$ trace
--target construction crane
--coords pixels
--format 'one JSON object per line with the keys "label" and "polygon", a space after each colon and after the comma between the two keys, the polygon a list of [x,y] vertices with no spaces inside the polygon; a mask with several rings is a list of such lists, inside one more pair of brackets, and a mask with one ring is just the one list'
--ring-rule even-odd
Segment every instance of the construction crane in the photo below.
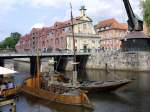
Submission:
{"label": "construction crane", "polygon": [[135,15],[129,2],[129,0],[123,0],[126,10],[128,17],[128,27],[129,31],[132,31],[130,32],[135,31],[143,31],[143,22],[140,18]]}

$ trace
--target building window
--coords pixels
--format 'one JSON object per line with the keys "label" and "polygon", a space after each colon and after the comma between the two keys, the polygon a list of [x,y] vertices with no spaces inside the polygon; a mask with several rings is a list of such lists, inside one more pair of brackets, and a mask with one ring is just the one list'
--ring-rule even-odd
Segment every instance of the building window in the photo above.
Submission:
{"label": "building window", "polygon": [[92,40],[92,43],[95,44],[95,42],[96,41]]}
{"label": "building window", "polygon": [[65,38],[61,37],[61,43],[63,43],[63,39]]}
{"label": "building window", "polygon": [[99,40],[99,43],[101,43],[101,40]]}
{"label": "building window", "polygon": [[110,29],[109,25],[108,27],[107,25],[106,29]]}
{"label": "building window", "polygon": [[77,46],[75,46],[75,51],[77,51]]}
{"label": "building window", "polygon": [[86,29],[87,28],[87,24],[85,22],[83,25],[83,29]]}
{"label": "building window", "polygon": [[45,41],[43,41],[43,46],[45,46]]}
{"label": "building window", "polygon": [[80,33],[81,32],[80,27],[80,25],[78,25],[78,32]]}
{"label": "building window", "polygon": [[73,31],[72,30],[71,26],[70,28],[69,26],[69,32]]}
{"label": "building window", "polygon": [[77,43],[77,40],[75,38],[75,43]]}
{"label": "building window", "polygon": [[101,28],[101,31],[105,29],[103,28]]}
{"label": "building window", "polygon": [[56,44],[59,44],[59,39],[57,37],[56,42]]}

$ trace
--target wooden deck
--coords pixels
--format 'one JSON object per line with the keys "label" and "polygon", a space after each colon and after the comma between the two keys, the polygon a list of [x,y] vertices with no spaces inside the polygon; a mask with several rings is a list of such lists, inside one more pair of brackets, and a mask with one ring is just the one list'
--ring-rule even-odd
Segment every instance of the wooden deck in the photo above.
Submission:
{"label": "wooden deck", "polygon": [[6,100],[0,101],[0,107],[2,106],[11,105],[9,104],[14,104],[15,102],[15,100],[13,99],[9,99],[11,100]]}

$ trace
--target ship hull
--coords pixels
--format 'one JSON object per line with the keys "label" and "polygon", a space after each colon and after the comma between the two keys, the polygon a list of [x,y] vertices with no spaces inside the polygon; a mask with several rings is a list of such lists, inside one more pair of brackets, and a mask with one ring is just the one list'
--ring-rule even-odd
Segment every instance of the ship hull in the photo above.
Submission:
{"label": "ship hull", "polygon": [[96,81],[97,82],[92,82],[86,83],[88,84],[84,86],[84,85],[80,87],[80,89],[88,91],[88,93],[99,92],[109,92],[114,91],[132,82],[130,81],[132,80],[123,80],[121,81],[116,81],[112,82],[114,81],[110,82],[99,83]]}
{"label": "ship hull", "polygon": [[[80,94],[71,95],[67,94],[66,95],[64,94],[55,93],[50,91],[39,88],[35,88],[34,86],[27,86],[28,84],[26,86],[26,84],[22,86],[21,91],[22,92],[26,93],[33,96],[37,97],[41,99],[49,100],[50,101],[59,103],[67,105],[82,106],[88,108],[93,109],[93,106],[88,99],[88,98],[84,92],[85,91],[80,90]],[[29,78],[28,80],[30,80]]]}

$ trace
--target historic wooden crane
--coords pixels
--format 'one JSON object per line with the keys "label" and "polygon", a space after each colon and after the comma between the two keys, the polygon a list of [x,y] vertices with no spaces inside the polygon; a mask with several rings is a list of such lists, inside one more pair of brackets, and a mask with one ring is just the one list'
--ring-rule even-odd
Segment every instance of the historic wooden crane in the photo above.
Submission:
{"label": "historic wooden crane", "polygon": [[125,51],[150,51],[150,38],[147,37],[143,32],[143,21],[140,19],[135,15],[129,2],[129,0],[123,0],[124,4],[128,17],[128,28],[130,32],[129,34],[125,36],[125,38],[121,40],[122,42],[122,50]]}
{"label": "historic wooden crane", "polygon": [[135,15],[129,2],[129,0],[123,0],[126,10],[128,17],[128,21],[129,31],[143,31],[143,21]]}

